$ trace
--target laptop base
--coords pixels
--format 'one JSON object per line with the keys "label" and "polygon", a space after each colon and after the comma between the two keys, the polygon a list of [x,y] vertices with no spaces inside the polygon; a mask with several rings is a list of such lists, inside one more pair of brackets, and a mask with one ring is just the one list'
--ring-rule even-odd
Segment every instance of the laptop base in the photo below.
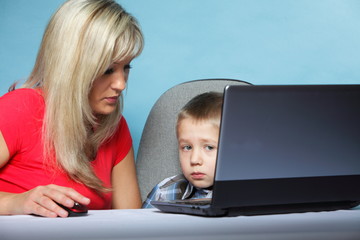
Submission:
{"label": "laptop base", "polygon": [[225,216],[229,217],[244,216],[269,215],[276,214],[303,213],[308,212],[319,212],[326,211],[345,210],[353,208],[360,205],[360,201],[352,201],[330,202],[314,203],[292,204],[275,205],[263,206],[254,206],[234,208],[224,209],[213,208],[208,205],[190,205],[178,204],[172,203],[171,206],[168,202],[158,201],[152,201],[151,204],[160,210],[166,213],[186,214],[199,216],[214,217],[221,217]]}
{"label": "laptop base", "polygon": [[296,213],[315,212],[332,211],[341,210],[345,210],[353,208],[359,205],[360,202],[356,201],[343,201],[339,202],[332,202],[312,203],[290,204],[263,206],[244,207],[238,208],[230,208],[228,211],[227,216],[240,216],[238,215],[248,216],[262,215],[283,214]]}

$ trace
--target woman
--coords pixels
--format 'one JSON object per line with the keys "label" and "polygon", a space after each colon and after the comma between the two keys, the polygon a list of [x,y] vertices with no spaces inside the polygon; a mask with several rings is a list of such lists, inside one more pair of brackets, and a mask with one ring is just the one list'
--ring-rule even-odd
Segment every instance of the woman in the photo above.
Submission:
{"label": "woman", "polygon": [[56,203],[69,207],[73,206],[75,202],[86,205],[91,209],[130,208],[141,208],[141,202],[135,168],[132,141],[126,121],[122,116],[122,92],[126,87],[131,61],[141,53],[143,46],[143,38],[138,22],[113,0],[69,0],[63,4],[53,16],[46,28],[34,68],[30,76],[20,89],[12,90],[0,98],[0,214],[33,214],[49,217],[67,217],[68,213]]}

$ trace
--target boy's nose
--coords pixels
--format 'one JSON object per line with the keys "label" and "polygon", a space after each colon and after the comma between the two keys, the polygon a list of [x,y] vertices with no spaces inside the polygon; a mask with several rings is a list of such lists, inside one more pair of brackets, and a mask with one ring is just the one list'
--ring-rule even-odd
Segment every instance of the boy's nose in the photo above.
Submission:
{"label": "boy's nose", "polygon": [[202,158],[201,153],[199,151],[195,150],[194,150],[191,156],[191,157],[190,161],[191,165],[201,165],[203,161]]}

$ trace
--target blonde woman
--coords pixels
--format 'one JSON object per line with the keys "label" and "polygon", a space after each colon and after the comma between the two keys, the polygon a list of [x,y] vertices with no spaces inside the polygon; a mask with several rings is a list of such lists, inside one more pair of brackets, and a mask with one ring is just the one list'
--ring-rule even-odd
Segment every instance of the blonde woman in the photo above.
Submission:
{"label": "blonde woman", "polygon": [[45,31],[36,62],[33,71],[25,83],[18,89],[13,88],[6,94],[0,98],[0,214],[34,214],[47,217],[67,217],[68,213],[56,203],[70,208],[76,203],[84,205],[91,209],[141,208],[141,200],[136,175],[132,145],[132,141],[126,121],[122,115],[122,92],[126,87],[131,61],[141,53],[143,46],[143,38],[138,22],[113,0],[69,0],[64,3],[52,17]]}

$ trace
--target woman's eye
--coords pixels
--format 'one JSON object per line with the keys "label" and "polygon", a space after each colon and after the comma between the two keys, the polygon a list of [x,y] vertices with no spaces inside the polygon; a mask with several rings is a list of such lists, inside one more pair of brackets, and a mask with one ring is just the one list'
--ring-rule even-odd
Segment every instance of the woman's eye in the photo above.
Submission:
{"label": "woman's eye", "polygon": [[133,67],[129,64],[128,64],[124,66],[124,70],[129,70]]}
{"label": "woman's eye", "polygon": [[106,70],[104,74],[104,75],[108,75],[113,73],[114,71],[114,69],[112,68],[110,68]]}

